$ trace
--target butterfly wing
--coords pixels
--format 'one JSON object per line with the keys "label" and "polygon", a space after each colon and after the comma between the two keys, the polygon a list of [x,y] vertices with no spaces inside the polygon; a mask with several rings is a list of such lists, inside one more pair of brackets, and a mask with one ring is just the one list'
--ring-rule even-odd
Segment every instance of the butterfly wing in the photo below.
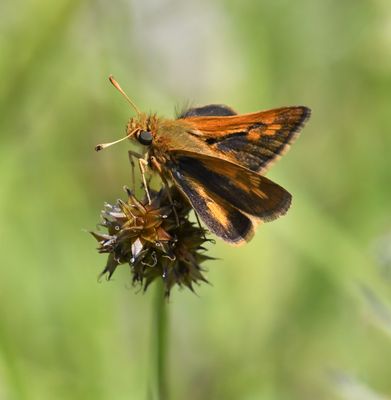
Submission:
{"label": "butterfly wing", "polygon": [[261,222],[267,222],[273,220],[286,213],[291,203],[291,195],[283,188],[265,177],[231,162],[197,153],[181,151],[172,153],[172,164],[170,168],[173,180],[189,200],[191,204],[210,231],[228,242],[235,244],[241,244],[247,241],[253,236],[254,226]]}
{"label": "butterfly wing", "polygon": [[200,117],[213,116],[229,116],[236,115],[236,112],[228,106],[220,104],[211,104],[206,106],[191,108],[183,111],[179,114],[178,119],[188,118],[196,116]]}
{"label": "butterfly wing", "polygon": [[263,173],[277,160],[286,152],[290,145],[297,137],[301,129],[309,117],[311,112],[309,108],[301,106],[281,108],[249,114],[221,116],[206,116],[202,114],[191,112],[184,115],[183,120],[191,124],[193,128],[189,133],[206,142],[215,153],[217,158],[219,156],[258,173]]}

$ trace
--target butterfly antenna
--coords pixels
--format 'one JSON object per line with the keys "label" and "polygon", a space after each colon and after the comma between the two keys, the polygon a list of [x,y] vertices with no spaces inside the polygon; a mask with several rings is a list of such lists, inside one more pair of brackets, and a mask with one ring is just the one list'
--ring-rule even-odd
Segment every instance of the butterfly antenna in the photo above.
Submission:
{"label": "butterfly antenna", "polygon": [[121,93],[131,106],[136,112],[139,116],[141,114],[138,108],[126,94],[112,75],[110,75],[109,78],[110,81],[115,88]]}
{"label": "butterfly antenna", "polygon": [[100,151],[104,149],[120,142],[129,138],[136,133],[140,129],[136,129],[132,131],[124,137],[115,141],[107,143],[99,144],[95,146],[95,150],[98,151]]}

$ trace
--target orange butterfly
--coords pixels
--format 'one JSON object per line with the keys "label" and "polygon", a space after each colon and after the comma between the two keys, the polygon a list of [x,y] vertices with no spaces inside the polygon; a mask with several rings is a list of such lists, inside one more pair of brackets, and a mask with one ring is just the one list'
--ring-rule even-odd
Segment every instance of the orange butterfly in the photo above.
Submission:
{"label": "orange butterfly", "polygon": [[188,200],[198,215],[208,228],[212,232],[227,242],[238,245],[249,241],[254,233],[254,229],[259,223],[271,221],[286,213],[291,203],[291,195],[286,190],[263,175],[271,165],[283,155],[297,136],[310,115],[310,109],[303,106],[284,107],[260,112],[238,115],[230,108],[224,105],[211,105],[187,110],[174,120],[141,113],[131,100],[125,94],[112,76],[110,80],[137,112],[137,116],[128,122],[126,137],[114,142],[96,146],[97,151],[127,138],[134,139],[145,148],[143,156],[138,155],[140,168],[142,172],[145,188],[147,187],[144,175],[145,165],[159,173],[165,183],[172,181]]}

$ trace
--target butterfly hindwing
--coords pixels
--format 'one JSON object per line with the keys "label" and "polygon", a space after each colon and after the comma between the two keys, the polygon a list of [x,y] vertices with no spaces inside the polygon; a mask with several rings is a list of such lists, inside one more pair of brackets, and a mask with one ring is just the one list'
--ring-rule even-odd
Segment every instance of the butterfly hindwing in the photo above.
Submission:
{"label": "butterfly hindwing", "polygon": [[239,244],[249,240],[253,233],[253,228],[257,223],[270,221],[284,214],[288,210],[291,200],[291,195],[284,189],[263,176],[224,160],[191,152],[178,152],[172,155],[174,161],[171,167],[173,180],[176,184],[188,198],[194,208],[210,230],[227,241]]}

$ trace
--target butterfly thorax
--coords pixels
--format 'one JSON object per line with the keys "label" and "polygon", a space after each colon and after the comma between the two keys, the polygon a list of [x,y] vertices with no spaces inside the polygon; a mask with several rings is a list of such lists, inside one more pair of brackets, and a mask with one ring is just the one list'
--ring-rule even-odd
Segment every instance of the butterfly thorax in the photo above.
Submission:
{"label": "butterfly thorax", "polygon": [[142,145],[142,151],[149,162],[152,156],[161,164],[165,164],[172,160],[173,153],[177,151],[189,151],[189,149],[196,152],[208,153],[209,149],[202,141],[192,134],[195,127],[184,119],[167,119],[158,117],[154,114],[149,114],[142,113],[138,116],[130,119],[127,125],[127,134],[131,140],[133,140]]}

